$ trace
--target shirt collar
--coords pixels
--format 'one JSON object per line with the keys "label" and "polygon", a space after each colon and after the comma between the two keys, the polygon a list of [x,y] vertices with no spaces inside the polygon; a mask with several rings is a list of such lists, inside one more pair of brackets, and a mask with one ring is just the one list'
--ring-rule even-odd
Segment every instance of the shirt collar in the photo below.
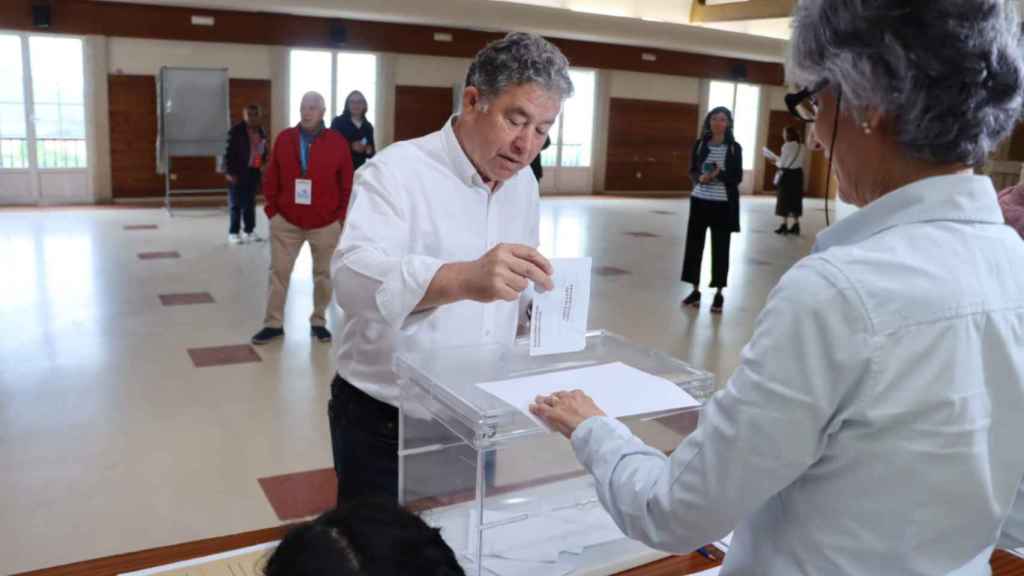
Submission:
{"label": "shirt collar", "polygon": [[315,130],[315,132],[307,132],[304,128],[301,123],[296,126],[301,136],[302,136],[308,139],[315,139],[322,133],[325,128],[325,124],[321,121]]}
{"label": "shirt collar", "polygon": [[442,130],[442,137],[451,168],[456,176],[469,187],[488,187],[486,183],[475,168],[456,137],[454,130],[454,125],[459,115],[452,115],[448,120]]}
{"label": "shirt collar", "polygon": [[967,222],[989,224],[1003,224],[1004,220],[1000,210],[993,185],[989,177],[972,175],[950,175],[926,178],[914,182],[885,195],[819,233],[812,252],[820,252],[836,246],[852,245],[891,228],[909,224],[943,221]]}

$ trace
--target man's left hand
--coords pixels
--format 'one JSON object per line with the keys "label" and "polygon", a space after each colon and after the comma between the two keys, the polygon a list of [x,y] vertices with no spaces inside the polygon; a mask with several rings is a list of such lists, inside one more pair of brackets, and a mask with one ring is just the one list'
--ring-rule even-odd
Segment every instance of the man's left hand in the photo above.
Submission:
{"label": "man's left hand", "polygon": [[564,391],[555,393],[549,396],[538,396],[530,407],[532,413],[567,438],[570,438],[577,427],[590,417],[606,415],[594,402],[590,397],[580,390],[575,390],[570,392]]}

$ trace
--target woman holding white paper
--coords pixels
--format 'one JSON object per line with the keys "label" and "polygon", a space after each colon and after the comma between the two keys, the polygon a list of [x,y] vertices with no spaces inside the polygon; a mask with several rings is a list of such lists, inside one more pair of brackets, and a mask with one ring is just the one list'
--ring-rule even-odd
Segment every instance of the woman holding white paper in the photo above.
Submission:
{"label": "woman holding white paper", "polygon": [[647,446],[578,391],[538,397],[530,410],[570,438],[578,459],[594,477],[601,501],[624,533],[662,550],[687,553],[736,529],[722,575],[871,574],[987,576],[993,547],[1019,545],[1024,534],[1024,494],[1013,503],[1024,477],[1024,278],[1024,242],[1004,223],[990,179],[971,173],[1014,127],[1021,109],[1024,71],[1015,3],[992,0],[937,0],[930,3],[800,1],[794,17],[790,77],[807,88],[786,98],[794,115],[814,124],[815,136],[836,162],[840,198],[862,209],[819,234],[813,253],[793,267],[771,294],[736,370],[722,391],[705,404],[698,428],[669,457]]}
{"label": "woman holding white paper", "polygon": [[[802,143],[799,130],[793,126],[787,126],[784,130],[784,142],[780,155],[776,155],[767,148],[764,149],[764,154],[767,159],[775,164],[777,171],[774,182],[777,189],[776,215],[784,219],[774,234],[785,235],[800,235],[800,221],[803,211],[804,175],[803,167],[805,160],[806,150]],[[792,227],[788,226],[791,217],[794,222]]]}

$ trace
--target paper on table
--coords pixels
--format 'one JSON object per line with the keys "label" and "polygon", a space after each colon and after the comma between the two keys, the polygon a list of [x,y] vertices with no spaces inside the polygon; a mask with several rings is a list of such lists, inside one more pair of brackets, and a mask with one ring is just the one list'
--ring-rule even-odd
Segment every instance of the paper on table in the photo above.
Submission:
{"label": "paper on table", "polygon": [[716,567],[702,571],[698,573],[691,574],[690,576],[717,576],[720,572],[722,566],[716,566]]}
{"label": "paper on table", "polygon": [[[486,529],[483,550],[484,556],[497,557],[512,560],[542,563],[558,563],[563,554],[580,555],[587,548],[604,544],[625,538],[606,511],[598,504],[579,507],[574,506],[541,514],[522,514],[487,511],[484,516],[494,526]],[[475,526],[475,511],[470,511],[470,523]]]}
{"label": "paper on table", "polygon": [[588,258],[574,258],[552,259],[554,289],[534,296],[531,315],[530,355],[534,356],[579,351],[585,349],[590,297],[591,273],[592,259]]}
{"label": "paper on table", "polygon": [[620,362],[606,364],[494,382],[480,383],[478,387],[516,408],[543,427],[547,426],[529,412],[529,406],[538,395],[549,395],[558,391],[580,389],[594,400],[597,405],[610,417],[616,418],[699,406],[699,402],[686,392],[668,380],[644,372]]}
{"label": "paper on table", "polygon": [[716,543],[716,546],[727,552],[731,546],[731,541],[733,536],[733,532],[730,532],[724,537]]}
{"label": "paper on table", "polygon": [[1009,550],[1010,553],[1015,555],[1023,559],[1024,559],[1024,547],[1020,547],[1022,548],[1012,549],[1014,550]]}
{"label": "paper on table", "polygon": [[572,572],[576,569],[575,564],[567,562],[547,563],[513,560],[490,557],[485,557],[483,563],[485,571],[501,576],[563,576]]}

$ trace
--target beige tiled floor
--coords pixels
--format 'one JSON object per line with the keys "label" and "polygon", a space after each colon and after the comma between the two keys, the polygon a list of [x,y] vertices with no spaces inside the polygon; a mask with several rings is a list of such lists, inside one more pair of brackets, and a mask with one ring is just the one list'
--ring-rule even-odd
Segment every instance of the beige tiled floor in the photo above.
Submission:
{"label": "beige tiled floor", "polygon": [[[331,466],[330,446],[325,411],[333,359],[329,346],[310,341],[307,324],[312,298],[309,254],[304,249],[293,278],[284,341],[258,349],[263,362],[196,369],[186,349],[245,343],[261,325],[269,259],[267,243],[228,246],[224,211],[180,209],[172,219],[160,210],[91,210],[0,211],[0,448],[0,574],[276,525],[277,521],[258,484],[257,478]],[[629,274],[594,278],[591,326],[615,331],[712,371],[723,381],[733,368],[771,287],[791,264],[807,253],[825,218],[819,202],[808,201],[803,238],[780,238],[770,233],[777,224],[768,198],[744,199],[743,234],[734,236],[732,269],[724,317],[714,318],[706,311],[682,311],[678,305],[688,288],[678,281],[688,203],[681,200],[546,198],[542,208],[542,249],[550,256],[591,255],[597,264],[625,269]],[[159,294],[210,292],[215,304],[162,307]],[[178,251],[180,259],[138,260],[137,253]],[[125,230],[125,225],[158,224],[159,229]],[[626,232],[648,232],[658,237],[634,237]],[[340,319],[336,309],[330,312],[332,326]]]}

